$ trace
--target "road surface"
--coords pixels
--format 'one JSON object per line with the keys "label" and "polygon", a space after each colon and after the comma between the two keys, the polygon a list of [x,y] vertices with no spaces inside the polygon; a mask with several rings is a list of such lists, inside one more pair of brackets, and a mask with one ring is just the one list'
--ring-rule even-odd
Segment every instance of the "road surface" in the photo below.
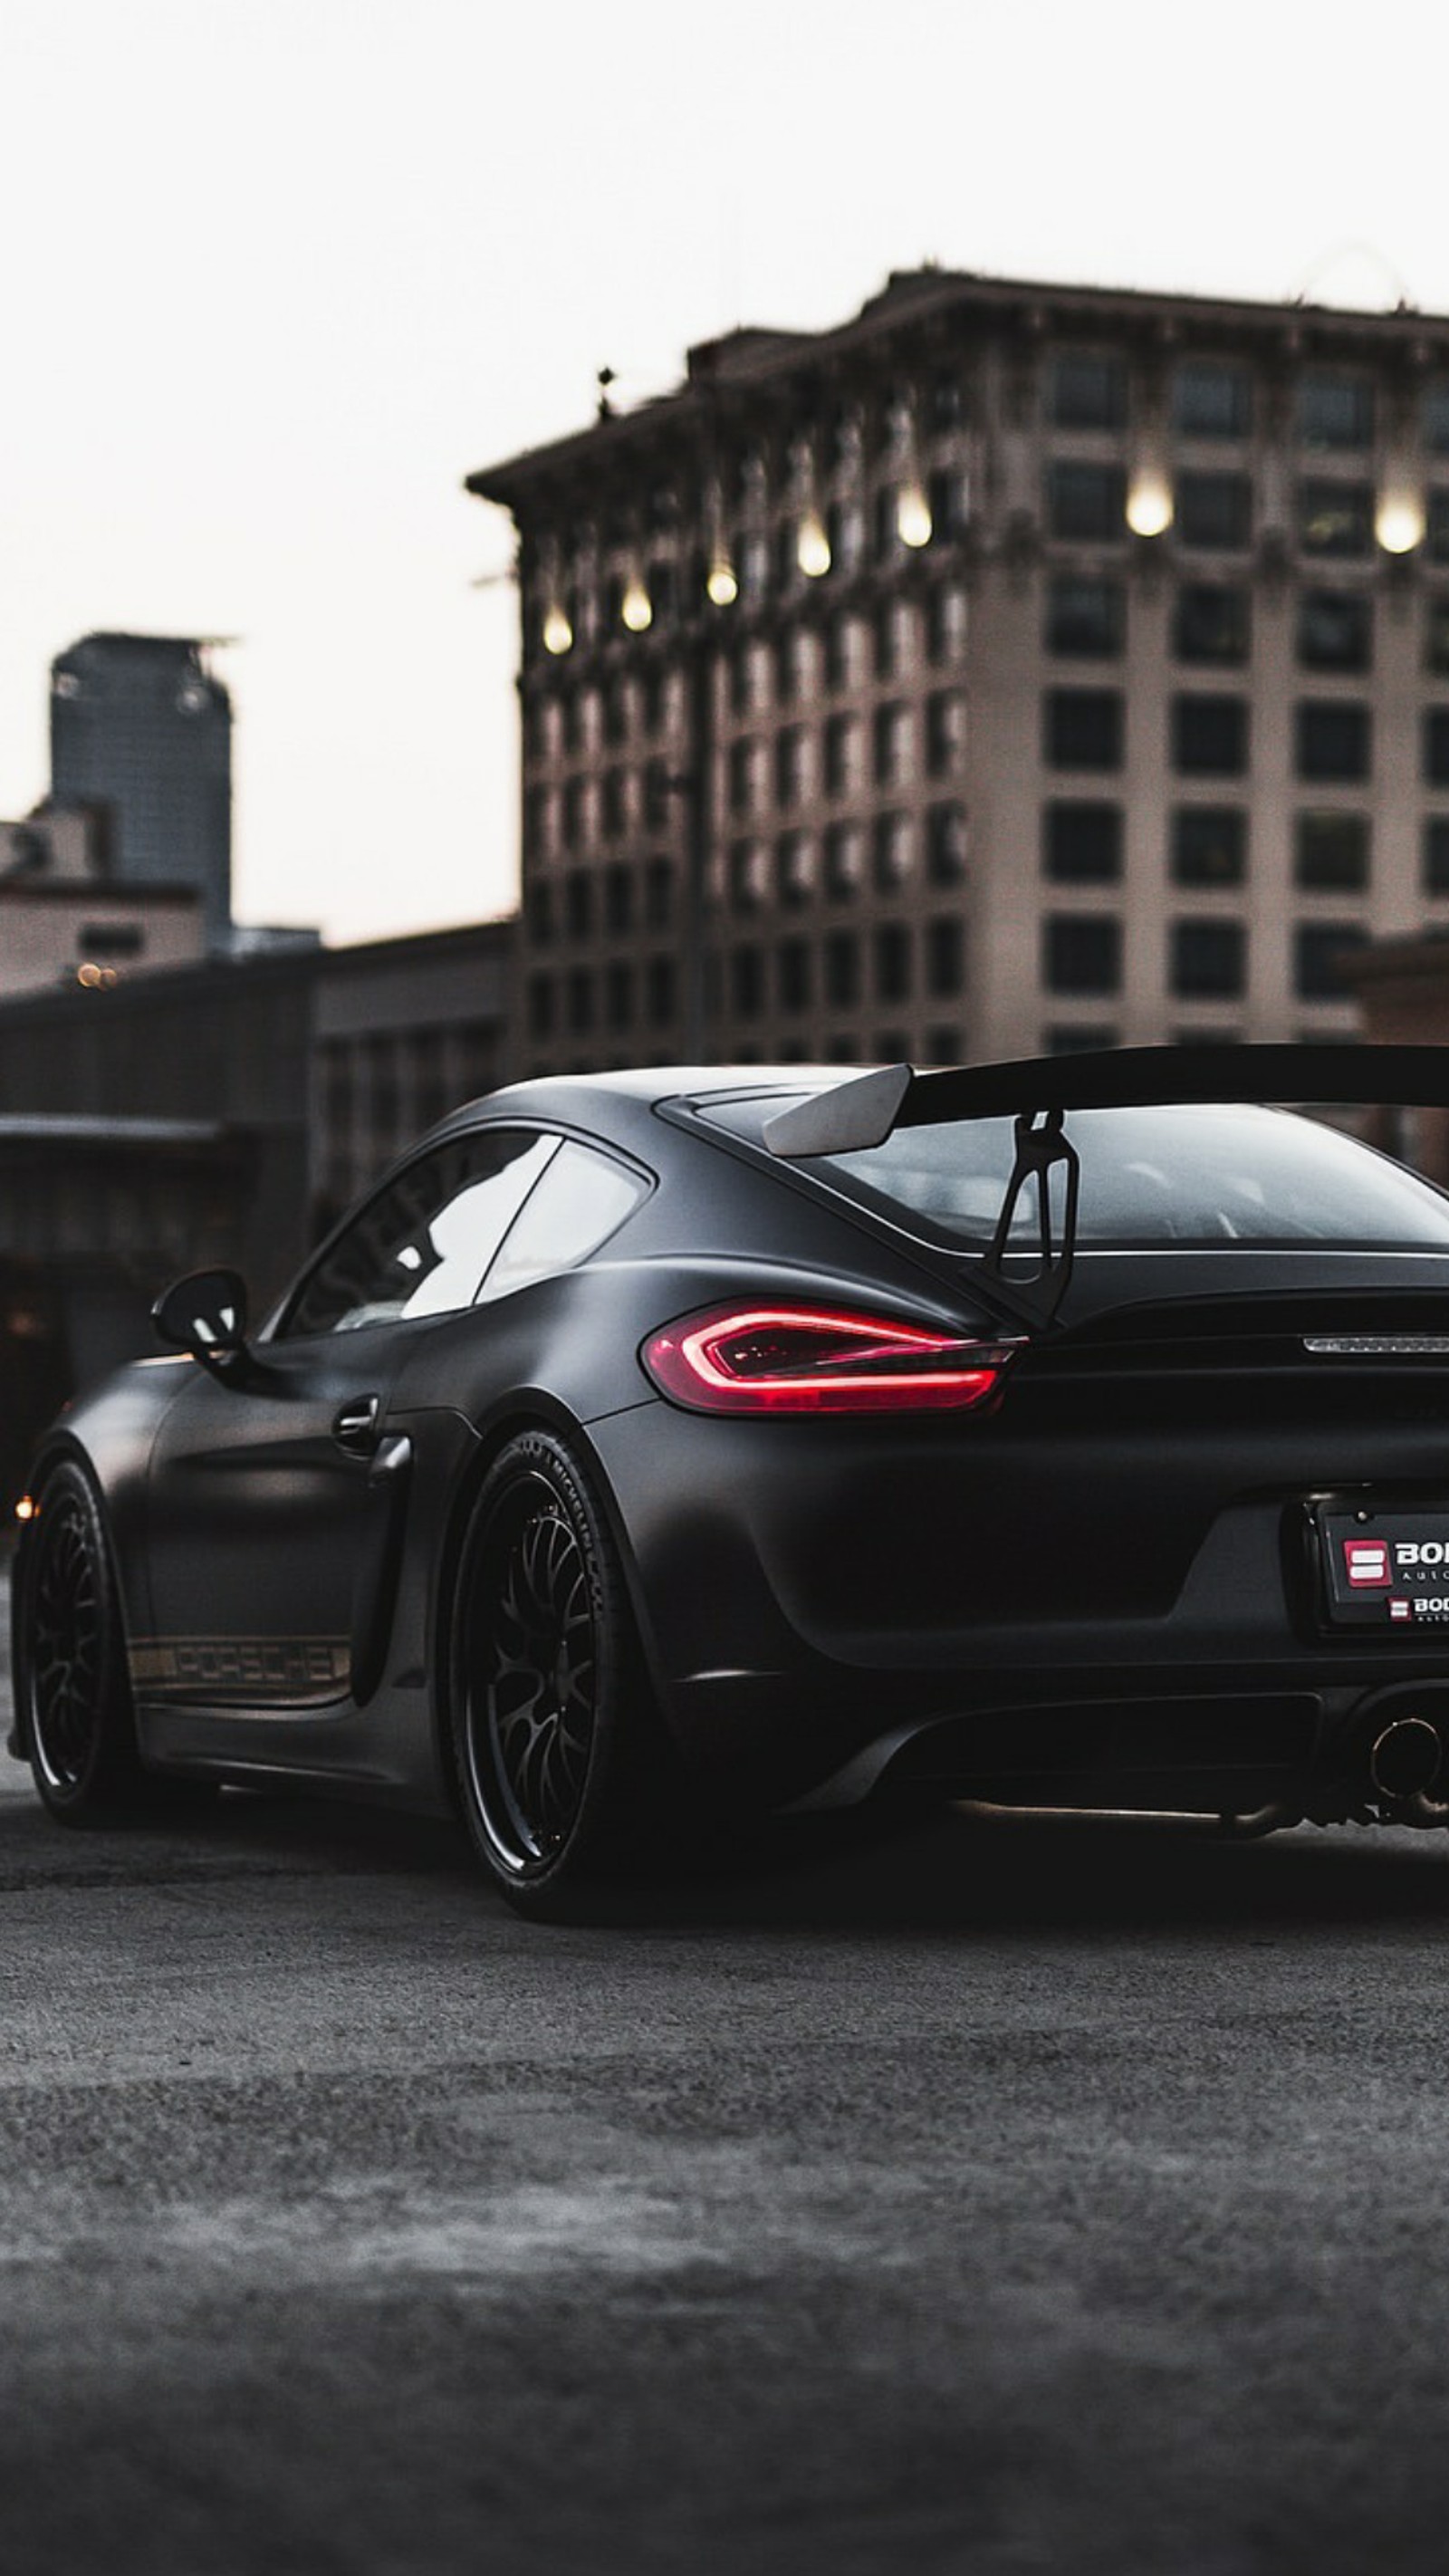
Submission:
{"label": "road surface", "polygon": [[204,1829],[74,1835],[50,1825],[15,1767],[0,1762],[0,2553],[5,2576],[287,2576],[468,2570],[707,2576],[1225,2576],[1440,2571],[1449,2557],[1449,2267],[1442,2210],[1449,2159],[1449,1853],[1435,1838],[1303,1833],[1236,1849],[1088,1828],[939,1826],[892,1843],[754,1849],[741,1875],[678,1890],[635,1920],[561,1933],[519,1927],[481,1885],[451,1832],[347,1809],[228,1796]]}

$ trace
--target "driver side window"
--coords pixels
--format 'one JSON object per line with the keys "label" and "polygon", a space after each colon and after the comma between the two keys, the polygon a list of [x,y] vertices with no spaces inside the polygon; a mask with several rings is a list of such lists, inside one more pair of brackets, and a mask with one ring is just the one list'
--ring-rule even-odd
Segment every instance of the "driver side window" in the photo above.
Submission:
{"label": "driver side window", "polygon": [[279,1326],[279,1338],[348,1331],[382,1323],[460,1310],[471,1304],[498,1245],[559,1146],[559,1138],[520,1130],[491,1129],[454,1139],[417,1159],[361,1208],[310,1273]]}

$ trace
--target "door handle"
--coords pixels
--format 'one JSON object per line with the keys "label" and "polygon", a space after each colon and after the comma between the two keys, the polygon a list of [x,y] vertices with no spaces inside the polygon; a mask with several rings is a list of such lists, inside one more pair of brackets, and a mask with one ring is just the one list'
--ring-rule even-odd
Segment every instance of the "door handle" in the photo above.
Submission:
{"label": "door handle", "polygon": [[332,1435],[337,1445],[350,1455],[368,1458],[374,1448],[380,1412],[380,1397],[373,1395],[345,1404],[333,1420]]}

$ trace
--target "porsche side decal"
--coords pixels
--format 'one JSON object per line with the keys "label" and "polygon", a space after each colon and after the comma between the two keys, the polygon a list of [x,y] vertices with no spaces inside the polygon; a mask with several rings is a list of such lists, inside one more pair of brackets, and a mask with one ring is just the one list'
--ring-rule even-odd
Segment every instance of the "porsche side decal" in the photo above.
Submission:
{"label": "porsche side decal", "polygon": [[350,1678],[350,1651],[347,1639],[319,1637],[155,1637],[133,1639],[127,1656],[133,1686],[149,1695],[252,1697],[293,1704],[336,1698],[346,1691]]}

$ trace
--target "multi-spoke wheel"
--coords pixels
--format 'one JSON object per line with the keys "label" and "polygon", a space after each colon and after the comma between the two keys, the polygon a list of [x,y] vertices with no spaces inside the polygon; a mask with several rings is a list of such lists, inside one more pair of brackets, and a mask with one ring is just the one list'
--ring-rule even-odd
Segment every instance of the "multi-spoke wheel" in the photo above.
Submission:
{"label": "multi-spoke wheel", "polygon": [[88,1474],[68,1460],[52,1470],[41,1491],[39,1514],[28,1541],[17,1608],[19,1639],[17,1666],[31,1766],[41,1798],[53,1814],[71,1824],[91,1821],[130,1801],[141,1779],[133,1728],[123,1624],[101,1508]]}
{"label": "multi-spoke wheel", "polygon": [[512,1902],[528,1913],[557,1913],[603,1851],[639,1780],[643,1685],[630,1611],[612,1537],[578,1467],[558,1438],[541,1431],[518,1436],[499,1454],[478,1496],[462,1553],[450,1658],[453,1747],[464,1813],[475,1847]]}

